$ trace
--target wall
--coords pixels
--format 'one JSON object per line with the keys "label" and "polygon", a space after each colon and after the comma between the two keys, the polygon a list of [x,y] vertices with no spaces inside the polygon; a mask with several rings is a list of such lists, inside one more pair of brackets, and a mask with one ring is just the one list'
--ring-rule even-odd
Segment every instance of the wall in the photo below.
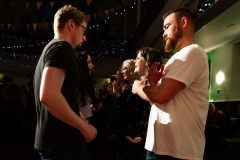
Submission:
{"label": "wall", "polygon": [[240,42],[233,44],[232,52],[233,56],[232,54],[232,70],[231,87],[231,95],[232,99],[236,99],[240,100],[240,72],[239,70],[240,66],[240,61],[239,63],[240,57]]}
{"label": "wall", "polygon": [[[240,53],[239,55],[240,48],[236,41],[233,41],[214,50],[210,53],[211,55],[211,59],[210,80],[210,100],[217,101],[229,101],[240,100],[240,94],[238,84],[240,81],[240,77],[239,73],[240,63],[239,64]],[[225,76],[225,80],[221,84],[217,84],[216,81],[216,76],[219,71],[223,72]],[[217,90],[219,90],[219,93],[217,93]]]}
{"label": "wall", "polygon": [[110,58],[104,59],[103,60],[99,62],[95,62],[94,65],[93,72],[94,70],[94,77],[93,77],[96,82],[98,87],[103,89],[103,86],[108,84],[110,81],[110,77],[115,75],[116,72],[121,65],[122,65],[123,59],[121,59],[118,57],[114,57]]}
{"label": "wall", "polygon": [[110,77],[94,77],[94,79],[96,82],[97,87],[100,89],[104,89],[104,86],[109,85],[110,81]]}

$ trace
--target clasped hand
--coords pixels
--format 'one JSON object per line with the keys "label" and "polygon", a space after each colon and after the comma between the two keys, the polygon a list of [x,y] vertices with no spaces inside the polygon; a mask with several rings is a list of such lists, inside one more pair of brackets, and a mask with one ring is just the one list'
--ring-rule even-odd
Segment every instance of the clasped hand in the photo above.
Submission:
{"label": "clasped hand", "polygon": [[163,70],[164,70],[164,65],[163,63],[158,71],[158,67],[160,64],[160,62],[154,62],[152,66],[150,68],[148,72],[148,83],[151,85],[157,85],[158,81],[161,79]]}
{"label": "clasped hand", "polygon": [[[159,62],[154,62],[152,66],[150,68],[148,72],[148,83],[151,85],[157,85],[158,81],[161,79],[163,70],[164,70],[164,65],[162,64],[159,70],[157,69],[160,64]],[[144,78],[141,80],[135,80],[132,86],[132,93],[134,94],[138,94],[138,91],[142,89],[145,85],[145,83],[146,79]]]}
{"label": "clasped hand", "polygon": [[138,143],[142,140],[141,137],[135,137],[133,140],[130,136],[126,136],[126,138],[129,142],[134,143]]}

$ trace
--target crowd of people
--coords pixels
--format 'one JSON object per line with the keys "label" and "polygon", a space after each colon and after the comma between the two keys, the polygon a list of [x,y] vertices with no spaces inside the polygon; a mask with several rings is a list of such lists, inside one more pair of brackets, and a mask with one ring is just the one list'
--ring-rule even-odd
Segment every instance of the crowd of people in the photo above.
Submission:
{"label": "crowd of people", "polygon": [[35,127],[36,123],[36,112],[33,88],[33,86],[32,82],[28,82],[26,85],[22,85],[20,86],[14,83],[14,79],[10,76],[4,76],[2,79],[0,87],[0,126],[1,130],[0,135],[0,141],[1,143],[5,143],[7,141],[12,140],[16,133],[22,132],[31,128]]}
{"label": "crowd of people", "polygon": [[209,107],[207,119],[205,129],[206,142],[206,146],[205,149],[206,153],[215,153],[220,150],[221,142],[221,138],[240,138],[240,103],[234,110],[233,107],[229,104],[225,104],[227,105],[220,104],[216,105],[213,103],[209,103]]}
{"label": "crowd of people", "polygon": [[[207,57],[205,52],[199,45],[195,44],[194,35],[195,17],[188,8],[181,8],[172,10],[163,16],[163,37],[166,42],[164,48],[166,53],[176,51],[166,64],[162,64],[161,52],[151,47],[143,47],[136,50],[136,59],[128,59],[124,61],[116,72],[116,77],[113,77],[106,91],[98,88],[92,76],[94,66],[92,62],[90,53],[86,51],[81,51],[81,46],[86,40],[85,34],[87,27],[88,20],[85,14],[76,8],[66,5],[58,10],[54,17],[54,38],[45,46],[36,68],[33,83],[29,83],[28,90],[15,86],[10,79],[1,91],[6,91],[5,95],[1,97],[1,103],[5,101],[9,112],[14,118],[10,120],[22,119],[26,116],[28,120],[36,126],[34,148],[39,152],[41,159],[58,160],[63,159],[67,160],[80,159],[88,160],[95,159],[99,149],[99,140],[103,140],[111,146],[115,160],[126,160],[130,159],[147,160],[193,159],[198,160],[203,159],[205,146],[205,127],[213,126],[213,121],[208,125],[210,117],[214,115],[209,108],[208,81],[209,74]],[[28,103],[19,103],[19,98],[26,99]],[[27,114],[26,108],[32,113]],[[221,111],[217,110],[220,118]]]}

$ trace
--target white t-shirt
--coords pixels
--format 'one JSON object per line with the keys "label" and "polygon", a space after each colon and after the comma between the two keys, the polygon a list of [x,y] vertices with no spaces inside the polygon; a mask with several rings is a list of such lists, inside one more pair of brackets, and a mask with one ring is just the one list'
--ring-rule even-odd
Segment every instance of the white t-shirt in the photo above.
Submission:
{"label": "white t-shirt", "polygon": [[152,151],[156,154],[161,155],[167,155],[178,158],[183,159],[199,160],[203,158],[205,143],[205,137],[204,133],[208,109],[208,81],[209,73],[207,57],[205,52],[201,47],[196,44],[193,44],[182,49],[170,58],[165,67],[162,78],[171,78],[183,83],[187,86],[177,94],[168,102],[164,104],[153,103],[150,114],[145,148],[150,151]]}

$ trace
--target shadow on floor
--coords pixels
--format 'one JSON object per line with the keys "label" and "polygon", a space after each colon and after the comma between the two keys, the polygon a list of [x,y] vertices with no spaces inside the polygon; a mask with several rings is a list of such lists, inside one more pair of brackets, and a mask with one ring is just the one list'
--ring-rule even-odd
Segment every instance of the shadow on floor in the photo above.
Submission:
{"label": "shadow on floor", "polygon": [[[15,134],[11,135],[9,135],[7,139],[0,139],[0,160],[40,160],[40,157],[37,151],[33,148],[34,140],[35,129],[32,128],[27,130],[19,132],[15,132]],[[222,149],[218,149],[216,152],[210,153],[205,153],[204,158],[203,160],[240,160],[240,151],[236,150],[231,150],[233,151],[229,152],[224,148],[220,148]],[[100,139],[96,145],[99,147],[97,147],[98,151],[94,153],[96,153],[94,160],[117,160],[113,158],[112,151],[113,153],[112,149],[110,145],[106,144],[106,142]]]}

